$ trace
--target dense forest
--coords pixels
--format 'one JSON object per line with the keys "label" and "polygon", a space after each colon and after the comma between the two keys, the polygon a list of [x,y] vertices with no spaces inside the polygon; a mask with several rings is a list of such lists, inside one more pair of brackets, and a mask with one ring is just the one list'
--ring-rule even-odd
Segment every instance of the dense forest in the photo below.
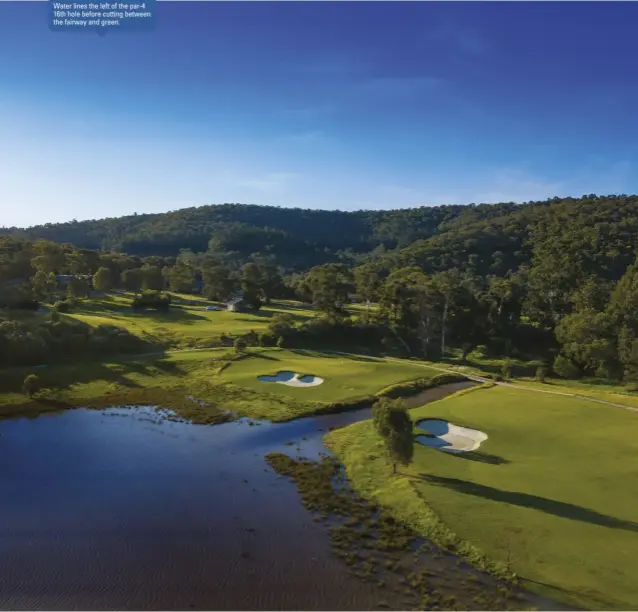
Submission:
{"label": "dense forest", "polygon": [[280,262],[288,267],[299,269],[337,259],[345,253],[365,253],[381,245],[388,249],[407,245],[419,238],[427,238],[435,234],[440,226],[460,214],[463,206],[450,206],[394,211],[368,211],[350,212],[295,209],[235,204],[183,209],[170,213],[137,215],[118,218],[37,226],[23,230],[16,228],[0,228],[0,235],[12,235],[30,239],[41,238],[95,250],[118,251],[140,256],[156,255],[175,256],[184,248],[197,252],[206,251],[212,243],[221,252],[234,252],[244,258],[256,251],[266,251],[276,256]]}
{"label": "dense forest", "polygon": [[[566,377],[592,376],[629,381],[638,377],[638,196],[589,196],[516,204],[425,207],[407,210],[342,212],[235,205],[208,206],[169,213],[1,230],[0,243],[0,305],[5,308],[0,328],[0,352],[6,356],[30,334],[46,344],[52,330],[37,333],[9,313],[41,301],[60,301],[60,276],[66,274],[65,295],[71,300],[84,299],[93,292],[121,288],[136,292],[202,292],[211,300],[225,300],[240,288],[255,308],[275,298],[294,298],[313,305],[319,316],[309,327],[297,330],[291,321],[275,320],[271,340],[345,342],[434,359],[445,357],[451,346],[467,355],[471,352],[538,360],[539,366]],[[361,301],[379,304],[354,321],[345,307],[355,293]],[[121,343],[136,349],[127,337]]]}

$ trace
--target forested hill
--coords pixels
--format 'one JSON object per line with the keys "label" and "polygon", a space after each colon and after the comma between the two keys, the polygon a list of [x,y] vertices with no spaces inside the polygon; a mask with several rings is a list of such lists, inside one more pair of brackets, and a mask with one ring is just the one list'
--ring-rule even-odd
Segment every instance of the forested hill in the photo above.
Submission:
{"label": "forested hill", "polygon": [[41,225],[26,229],[4,228],[0,232],[30,238],[43,238],[84,248],[124,252],[133,255],[177,255],[183,248],[202,253],[208,249],[236,254],[239,260],[255,252],[273,253],[281,264],[289,268],[303,269],[329,261],[361,262],[370,253],[391,265],[417,265],[430,273],[451,268],[469,268],[480,274],[502,275],[532,262],[532,257],[545,259],[555,266],[561,261],[560,270],[550,269],[551,274],[572,275],[576,281],[589,273],[605,278],[618,279],[632,259],[638,233],[638,196],[589,196],[579,198],[554,198],[543,202],[424,207],[409,209],[352,212],[294,209],[251,205],[229,204],[184,209],[168,213],[139,215],[91,221]]}
{"label": "forested hill", "polygon": [[425,207],[403,210],[349,212],[234,204],[223,204],[184,209],[167,213],[138,215],[90,221],[40,225],[27,229],[11,228],[0,229],[0,234],[10,234],[32,239],[43,238],[84,248],[111,251],[118,251],[141,256],[158,255],[167,256],[178,255],[181,249],[190,249],[196,252],[206,251],[212,239],[218,249],[247,255],[256,251],[271,251],[283,262],[306,257],[308,264],[318,263],[318,259],[331,259],[330,254],[349,249],[358,253],[370,251],[382,243],[387,249],[406,245],[417,239],[426,238],[436,233],[441,224],[458,216],[464,210],[463,206]]}

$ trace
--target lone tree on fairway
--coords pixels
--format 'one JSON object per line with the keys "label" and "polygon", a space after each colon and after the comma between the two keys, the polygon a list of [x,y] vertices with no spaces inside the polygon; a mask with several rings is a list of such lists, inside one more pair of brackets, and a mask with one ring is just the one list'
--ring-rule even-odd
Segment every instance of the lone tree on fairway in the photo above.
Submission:
{"label": "lone tree on fairway", "polygon": [[384,441],[387,454],[393,464],[393,473],[396,473],[397,462],[407,466],[412,460],[414,447],[413,424],[406,408],[400,399],[394,400],[383,398],[373,405],[373,420],[375,428]]}

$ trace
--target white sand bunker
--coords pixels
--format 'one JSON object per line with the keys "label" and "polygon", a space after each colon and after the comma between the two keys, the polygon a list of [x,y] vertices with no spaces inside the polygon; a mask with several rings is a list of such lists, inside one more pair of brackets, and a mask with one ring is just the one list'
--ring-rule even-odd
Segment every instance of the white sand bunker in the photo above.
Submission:
{"label": "white sand bunker", "polygon": [[312,387],[317,386],[323,383],[324,379],[320,377],[312,375],[300,375],[297,373],[290,371],[281,371],[273,376],[266,375],[258,376],[258,380],[262,382],[272,382],[297,387]]}
{"label": "white sand bunker", "polygon": [[427,446],[452,453],[458,453],[472,451],[476,450],[488,437],[484,432],[469,428],[461,427],[440,419],[426,419],[418,422],[417,426],[422,429],[426,430],[431,435],[427,436],[417,436],[416,440],[420,443]]}

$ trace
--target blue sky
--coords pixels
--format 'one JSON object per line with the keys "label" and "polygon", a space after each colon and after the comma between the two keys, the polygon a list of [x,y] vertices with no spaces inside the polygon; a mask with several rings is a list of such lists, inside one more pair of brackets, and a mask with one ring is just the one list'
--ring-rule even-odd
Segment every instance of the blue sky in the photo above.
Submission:
{"label": "blue sky", "polygon": [[316,208],[372,209],[473,202],[518,201],[570,195],[638,192],[638,49],[635,43],[638,3],[543,3],[185,2],[160,2],[154,32],[66,33],[48,31],[45,2],[0,2],[0,227],[171,210],[210,203],[235,202]]}

